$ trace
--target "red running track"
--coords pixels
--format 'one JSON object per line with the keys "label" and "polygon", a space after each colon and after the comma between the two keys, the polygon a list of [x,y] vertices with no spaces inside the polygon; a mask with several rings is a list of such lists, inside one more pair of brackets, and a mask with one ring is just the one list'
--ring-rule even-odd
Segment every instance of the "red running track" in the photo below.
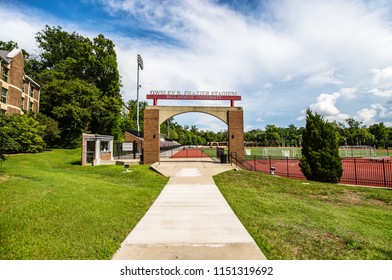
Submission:
{"label": "red running track", "polygon": [[[377,159],[355,158],[346,158],[342,160],[343,173],[340,182],[340,183],[349,184],[374,186],[387,187],[392,188],[392,159]],[[271,166],[275,167],[275,174],[280,176],[306,180],[305,176],[303,175],[299,166],[299,159],[263,159],[261,160],[257,159],[255,160],[247,160],[247,162],[257,167],[258,171],[263,173],[270,174],[270,168]]]}
{"label": "red running track", "polygon": [[203,158],[208,157],[207,155],[200,150],[196,148],[187,148],[189,149],[184,149],[178,152],[171,156],[171,158]]}

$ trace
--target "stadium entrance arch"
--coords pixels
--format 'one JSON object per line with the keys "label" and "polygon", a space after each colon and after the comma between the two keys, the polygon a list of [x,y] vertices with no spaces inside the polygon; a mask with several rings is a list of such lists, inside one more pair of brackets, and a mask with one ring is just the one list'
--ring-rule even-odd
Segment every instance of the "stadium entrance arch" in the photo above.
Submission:
{"label": "stadium entrance arch", "polygon": [[[191,112],[197,112],[209,114],[223,121],[228,127],[228,145],[229,153],[237,153],[238,156],[244,157],[244,140],[243,117],[243,111],[242,107],[235,107],[233,102],[242,98],[233,92],[184,92],[184,93],[165,91],[152,91],[147,95],[147,99],[154,99],[154,106],[148,106],[144,111],[144,153],[143,160],[144,164],[152,164],[160,160],[160,125],[169,118],[181,114]],[[158,106],[158,99],[189,100],[229,100],[231,105],[227,107],[221,106],[217,107],[209,106]]]}

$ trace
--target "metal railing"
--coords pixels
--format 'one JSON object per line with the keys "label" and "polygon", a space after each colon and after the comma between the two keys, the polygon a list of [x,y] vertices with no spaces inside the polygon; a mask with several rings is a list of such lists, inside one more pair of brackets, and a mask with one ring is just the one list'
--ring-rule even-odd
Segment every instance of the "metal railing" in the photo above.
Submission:
{"label": "metal railing", "polygon": [[[339,183],[348,184],[383,187],[392,188],[392,159],[388,157],[386,158],[346,158],[342,159],[343,173]],[[260,172],[266,174],[271,174],[272,172],[276,175],[289,178],[304,180],[306,179],[299,166],[299,159],[297,158],[282,157],[247,156],[244,158],[239,157],[236,153],[231,153],[229,156],[232,163],[234,163],[240,167],[247,170]]]}
{"label": "metal railing", "polygon": [[262,171],[258,170],[257,166],[250,163],[248,161],[241,157],[235,152],[234,153],[230,153],[229,156],[230,162],[244,169],[251,171],[261,172]]}

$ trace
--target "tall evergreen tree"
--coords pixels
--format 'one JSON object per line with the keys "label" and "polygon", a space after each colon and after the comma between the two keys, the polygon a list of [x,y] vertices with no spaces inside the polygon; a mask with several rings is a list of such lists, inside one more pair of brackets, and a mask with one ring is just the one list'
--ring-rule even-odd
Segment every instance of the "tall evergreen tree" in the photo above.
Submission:
{"label": "tall evergreen tree", "polygon": [[341,159],[339,155],[339,147],[337,131],[336,127],[333,124],[326,121],[319,115],[317,113],[313,114],[309,108],[306,113],[306,126],[302,136],[302,156],[300,162],[300,168],[308,180],[333,183],[338,183],[342,174],[342,168]]}

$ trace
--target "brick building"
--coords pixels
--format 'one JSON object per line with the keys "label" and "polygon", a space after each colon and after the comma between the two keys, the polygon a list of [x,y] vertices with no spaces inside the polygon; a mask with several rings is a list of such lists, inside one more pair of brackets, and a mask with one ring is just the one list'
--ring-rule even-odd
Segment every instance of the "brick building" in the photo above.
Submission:
{"label": "brick building", "polygon": [[8,51],[0,50],[0,87],[1,91],[0,106],[1,111],[0,112],[8,115],[17,114],[23,114],[24,111],[39,112],[40,86],[24,73],[24,58],[21,50],[17,49],[13,49],[12,51]]}
{"label": "brick building", "polygon": [[[129,142],[136,143],[137,147],[137,153],[140,153],[142,149],[143,145],[143,134],[139,132],[139,133],[136,131],[126,131],[124,137],[125,142]],[[139,135],[141,136],[136,136]]]}

